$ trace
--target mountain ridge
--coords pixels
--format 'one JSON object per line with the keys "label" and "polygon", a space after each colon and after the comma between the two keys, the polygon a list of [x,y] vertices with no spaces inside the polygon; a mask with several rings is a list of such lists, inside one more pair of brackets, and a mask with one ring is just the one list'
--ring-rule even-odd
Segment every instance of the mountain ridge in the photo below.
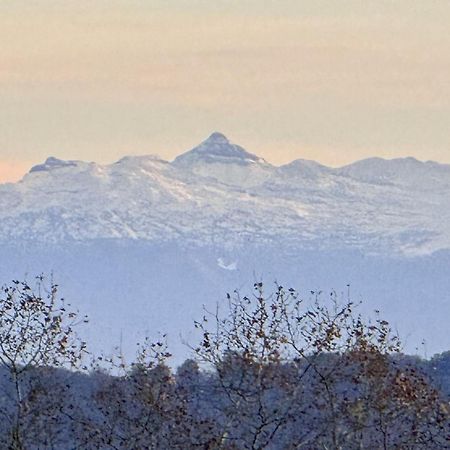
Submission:
{"label": "mountain ridge", "polygon": [[427,254],[450,247],[450,201],[446,194],[450,184],[450,166],[416,160],[412,158],[389,160],[371,158],[338,168],[330,168],[314,161],[298,160],[278,167],[232,143],[222,134],[215,132],[198,146],[169,162],[155,155],[125,156],[115,163],[103,165],[92,162],[66,161],[51,157],[42,164],[34,166],[20,182],[0,185],[0,243],[10,239],[49,242],[79,241],[95,239],[140,239],[152,242],[178,240],[200,244],[213,240],[228,246],[240,246],[250,239],[262,244],[280,241],[292,242],[300,248],[328,247],[357,248],[382,254],[388,252],[406,255]]}
{"label": "mountain ridge", "polygon": [[[298,162],[310,163],[316,165],[333,172],[339,173],[348,168],[356,167],[360,165],[369,165],[372,163],[380,163],[396,165],[399,163],[406,163],[411,162],[424,168],[430,168],[431,167],[450,171],[450,164],[437,162],[432,160],[423,161],[411,156],[394,158],[370,157],[355,161],[346,165],[335,167],[325,165],[316,161],[299,158],[278,166],[268,162],[255,154],[249,152],[242,147],[233,143],[223,134],[216,131],[198,145],[191,149],[186,151],[175,157],[172,161],[166,160],[156,154],[126,155],[122,157],[118,160],[107,164],[98,164],[94,162],[88,162],[80,160],[65,160],[50,156],[43,162],[31,167],[29,173],[48,169],[75,166],[78,164],[95,164],[103,166],[107,166],[131,159],[138,160],[154,160],[176,165],[182,162],[187,162],[192,158],[186,158],[192,155],[196,156],[199,155],[208,157],[213,156],[225,157],[229,158],[229,162],[235,162],[240,159],[256,162],[261,162],[274,168],[282,168],[287,167]],[[224,155],[216,150],[226,147],[236,153]]]}

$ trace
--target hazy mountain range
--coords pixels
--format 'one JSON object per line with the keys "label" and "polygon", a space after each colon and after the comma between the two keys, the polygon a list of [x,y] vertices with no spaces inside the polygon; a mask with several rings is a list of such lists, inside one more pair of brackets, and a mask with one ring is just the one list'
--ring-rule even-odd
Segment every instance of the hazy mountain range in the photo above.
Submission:
{"label": "hazy mountain range", "polygon": [[30,240],[48,243],[97,239],[141,239],[154,242],[179,240],[202,245],[211,243],[235,247],[247,242],[259,243],[287,241],[309,248],[350,247],[377,253],[393,252],[408,255],[427,254],[450,247],[450,166],[431,162],[422,163],[412,158],[389,160],[371,158],[337,169],[326,167],[313,161],[297,160],[279,168],[231,143],[221,133],[215,133],[197,147],[179,156],[171,163],[154,156],[125,157],[113,164],[107,165],[77,161],[63,161],[50,157],[45,163],[36,166],[18,183],[1,185],[0,190],[0,240]]}
{"label": "hazy mountain range", "polygon": [[20,182],[0,185],[0,274],[3,281],[43,271],[53,271],[65,294],[93,318],[88,333],[101,346],[117,344],[121,335],[127,349],[136,336],[167,330],[177,343],[180,331],[187,339],[192,318],[202,316],[201,305],[222,301],[225,292],[248,286],[261,277],[269,284],[276,280],[308,292],[317,288],[346,291],[350,283],[352,296],[365,299],[364,310],[381,309],[405,337],[410,351],[424,338],[428,341],[423,351],[441,351],[450,348],[450,338],[447,332],[450,313],[450,165],[419,161],[413,158],[389,160],[370,158],[339,168],[330,168],[313,161],[298,160],[278,168],[231,142],[220,133],[214,133],[200,145],[168,162],[156,156],[126,156],[114,164],[102,165],[93,162],[65,161],[50,157],[42,164],[33,167]]}

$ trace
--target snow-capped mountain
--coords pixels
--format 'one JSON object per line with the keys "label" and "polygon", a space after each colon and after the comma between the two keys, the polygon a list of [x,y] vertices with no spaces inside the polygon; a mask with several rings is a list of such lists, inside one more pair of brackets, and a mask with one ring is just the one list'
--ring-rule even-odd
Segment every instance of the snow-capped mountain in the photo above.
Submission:
{"label": "snow-capped mountain", "polygon": [[213,132],[208,138],[195,148],[175,158],[174,164],[183,167],[189,166],[193,167],[202,163],[219,164],[235,164],[247,166],[257,163],[261,163],[265,164],[264,160],[253,154],[248,152],[240,146],[232,143],[222,134],[218,132]]}
{"label": "snow-capped mountain", "polygon": [[221,133],[215,132],[198,146],[191,150],[177,157],[173,162],[173,166],[202,178],[209,178],[233,186],[247,188],[261,184],[269,177],[272,172],[273,167],[261,158],[253,154],[248,152],[241,147],[232,143]]}
{"label": "snow-capped mountain", "polygon": [[0,185],[0,241],[20,240],[58,243],[99,239],[140,239],[154,242],[181,241],[197,244],[221,243],[229,248],[249,241],[261,244],[283,240],[302,248],[359,248],[366,252],[384,253],[425,254],[450,247],[450,166],[429,162],[423,163],[411,158],[392,160],[372,158],[337,169],[326,167],[312,161],[298,160],[281,167],[276,167],[231,142],[222,134],[214,133],[197,147],[179,156],[171,164],[154,156],[125,157],[110,166],[78,161],[63,161],[50,157],[45,163],[35,166],[19,183]]}
{"label": "snow-capped mountain", "polygon": [[130,353],[143,334],[155,335],[156,331],[168,332],[173,351],[183,359],[187,350],[178,339],[180,332],[188,341],[193,319],[201,317],[203,304],[211,309],[227,292],[237,288],[248,291],[253,282],[262,278],[270,285],[275,280],[307,292],[311,289],[341,289],[350,283],[352,296],[363,300],[366,313],[379,308],[405,338],[408,352],[426,338],[429,352],[449,350],[448,321],[450,314],[450,166],[433,162],[421,162],[411,158],[391,160],[372,158],[339,168],[326,167],[316,162],[298,159],[280,168],[232,143],[222,134],[214,133],[200,145],[169,162],[155,156],[128,156],[108,165],[79,161],[62,161],[52,157],[34,167],[20,182],[0,185],[0,278],[2,282],[43,272],[53,273],[66,296],[92,318],[87,338],[97,347],[107,350],[122,341],[123,349]]}

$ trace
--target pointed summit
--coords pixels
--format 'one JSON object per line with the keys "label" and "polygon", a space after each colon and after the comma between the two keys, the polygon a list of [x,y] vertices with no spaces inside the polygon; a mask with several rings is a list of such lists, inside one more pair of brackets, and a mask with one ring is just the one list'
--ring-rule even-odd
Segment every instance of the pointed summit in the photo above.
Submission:
{"label": "pointed summit", "polygon": [[182,172],[197,176],[213,179],[226,184],[240,187],[257,185],[265,181],[269,177],[273,167],[263,159],[247,151],[241,147],[229,141],[226,136],[218,132],[214,132],[205,140],[191,150],[179,156],[173,161],[172,165],[177,168],[181,169]]}
{"label": "pointed summit", "polygon": [[226,136],[218,132],[214,132],[209,137],[196,147],[189,151],[180,155],[174,160],[173,165],[180,166],[195,165],[205,163],[232,163],[242,165],[247,165],[257,162],[266,163],[263,159],[247,151],[241,147],[230,142]]}
{"label": "pointed summit", "polygon": [[212,144],[216,143],[229,144],[229,141],[227,137],[223,134],[219,132],[214,132],[203,142],[206,143],[210,143]]}

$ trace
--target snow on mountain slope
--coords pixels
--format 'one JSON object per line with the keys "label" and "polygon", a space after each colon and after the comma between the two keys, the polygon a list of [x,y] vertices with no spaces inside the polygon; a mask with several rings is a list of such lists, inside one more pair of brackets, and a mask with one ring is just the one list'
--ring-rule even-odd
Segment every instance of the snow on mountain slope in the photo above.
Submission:
{"label": "snow on mountain slope", "polygon": [[288,177],[292,179],[295,179],[301,182],[302,181],[316,180],[324,175],[332,173],[333,169],[329,168],[318,163],[314,161],[301,159],[298,159],[290,163],[280,167],[278,171],[279,176],[284,177]]}
{"label": "snow on mountain slope", "polygon": [[370,253],[426,254],[450,247],[450,166],[429,162],[423,163],[411,158],[393,160],[369,159],[338,169],[329,168],[312,161],[298,160],[281,167],[275,167],[231,142],[220,133],[214,133],[197,147],[179,156],[171,163],[154,156],[125,157],[113,164],[107,165],[49,158],[43,164],[35,166],[19,183],[0,185],[0,241],[55,243],[101,239],[140,239],[152,242],[182,241],[188,244],[208,245],[212,243],[231,248],[249,243],[288,242],[300,248],[358,248]]}
{"label": "snow on mountain slope", "polygon": [[243,187],[249,187],[258,185],[270,177],[275,168],[269,164],[263,159],[253,154],[248,152],[241,147],[232,143],[221,133],[215,132],[198,146],[191,150],[179,156],[174,161],[172,165],[184,171],[203,177],[211,177],[218,181],[228,185],[235,185]]}
{"label": "snow on mountain slope", "polygon": [[356,162],[347,166],[341,168],[336,172],[363,182],[377,184],[386,184],[407,186],[421,190],[425,188],[432,190],[439,188],[450,188],[450,165],[446,164],[439,164],[432,161],[423,162],[411,157],[406,158],[399,158],[391,160],[387,160],[380,158],[371,158]]}

